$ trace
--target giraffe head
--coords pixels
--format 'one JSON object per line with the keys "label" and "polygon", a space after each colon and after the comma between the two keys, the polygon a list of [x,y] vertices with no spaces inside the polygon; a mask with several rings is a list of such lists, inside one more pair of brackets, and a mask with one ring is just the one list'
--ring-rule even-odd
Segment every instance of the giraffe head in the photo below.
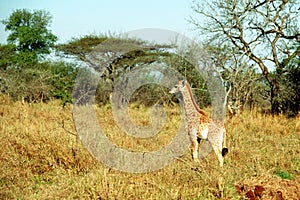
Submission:
{"label": "giraffe head", "polygon": [[177,85],[176,85],[168,92],[172,94],[183,91],[183,89],[184,89],[186,85],[186,81],[184,80],[180,80]]}

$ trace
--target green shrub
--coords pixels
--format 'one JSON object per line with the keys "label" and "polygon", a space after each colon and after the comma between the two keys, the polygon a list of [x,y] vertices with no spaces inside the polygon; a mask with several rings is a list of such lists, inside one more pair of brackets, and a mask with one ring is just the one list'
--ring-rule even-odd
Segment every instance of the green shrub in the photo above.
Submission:
{"label": "green shrub", "polygon": [[285,171],[278,169],[275,171],[275,174],[283,179],[293,180],[292,179],[294,178],[293,175]]}

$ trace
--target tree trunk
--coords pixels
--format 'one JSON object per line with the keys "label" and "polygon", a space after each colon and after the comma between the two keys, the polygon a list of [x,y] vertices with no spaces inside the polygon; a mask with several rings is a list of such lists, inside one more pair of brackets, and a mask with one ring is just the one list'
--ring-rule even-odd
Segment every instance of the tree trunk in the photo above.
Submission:
{"label": "tree trunk", "polygon": [[249,57],[258,64],[262,71],[263,76],[265,77],[268,82],[270,86],[271,92],[270,90],[271,104],[271,111],[272,115],[278,115],[280,112],[279,91],[280,83],[280,79],[282,75],[282,71],[283,65],[277,66],[275,75],[274,77],[269,73],[268,69],[264,64],[261,59],[252,54],[251,53]]}
{"label": "tree trunk", "polygon": [[278,98],[279,94],[279,84],[278,75],[276,75],[276,79],[275,77],[271,83],[270,82],[271,92],[271,111],[272,115],[278,115],[280,112],[280,107],[279,96]]}

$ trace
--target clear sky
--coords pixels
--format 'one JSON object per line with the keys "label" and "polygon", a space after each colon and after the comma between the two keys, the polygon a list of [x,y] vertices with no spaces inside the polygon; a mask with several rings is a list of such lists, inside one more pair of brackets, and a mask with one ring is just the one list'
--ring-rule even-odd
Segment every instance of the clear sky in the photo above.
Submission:
{"label": "clear sky", "polygon": [[[90,34],[96,34],[112,32],[116,34],[143,28],[158,28],[171,30],[189,36],[193,36],[192,26],[186,21],[192,14],[191,8],[192,4],[192,0],[183,0],[179,1],[169,0],[0,0],[0,20],[7,19],[14,10],[24,8],[32,10],[40,9],[49,11],[53,18],[50,29],[59,39],[59,43],[67,42],[73,37],[78,37]],[[0,43],[5,43],[8,33],[4,31],[4,25],[0,23]]]}

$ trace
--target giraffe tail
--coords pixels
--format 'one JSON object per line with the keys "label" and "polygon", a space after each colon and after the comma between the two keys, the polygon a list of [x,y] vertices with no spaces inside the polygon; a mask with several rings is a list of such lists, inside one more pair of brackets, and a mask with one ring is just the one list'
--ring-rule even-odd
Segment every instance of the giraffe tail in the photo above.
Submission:
{"label": "giraffe tail", "polygon": [[222,152],[222,156],[225,157],[228,153],[228,148],[227,147],[223,147]]}

